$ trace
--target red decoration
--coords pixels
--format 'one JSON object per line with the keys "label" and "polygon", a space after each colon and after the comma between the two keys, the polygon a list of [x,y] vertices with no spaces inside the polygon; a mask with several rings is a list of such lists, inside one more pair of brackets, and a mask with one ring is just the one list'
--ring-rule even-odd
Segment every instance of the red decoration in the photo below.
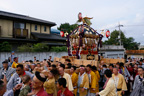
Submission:
{"label": "red decoration", "polygon": [[82,25],[83,26],[79,26],[79,30],[77,31],[82,32],[84,31],[84,26]]}
{"label": "red decoration", "polygon": [[82,15],[81,11],[78,15],[78,19],[81,20],[82,19]]}
{"label": "red decoration", "polygon": [[93,44],[94,49],[96,46],[96,44]]}
{"label": "red decoration", "polygon": [[108,29],[106,32],[106,37],[108,38],[110,35],[110,31]]}
{"label": "red decoration", "polygon": [[83,44],[82,48],[85,48],[85,44]]}
{"label": "red decoration", "polygon": [[83,50],[82,50],[80,54],[88,54],[88,51],[86,50],[87,51]]}
{"label": "red decoration", "polygon": [[72,54],[76,54],[76,53],[75,49],[73,52],[72,50]]}
{"label": "red decoration", "polygon": [[76,48],[77,48],[76,44],[73,44],[73,47]]}
{"label": "red decoration", "polygon": [[64,32],[62,30],[60,33],[61,37],[64,37]]}
{"label": "red decoration", "polygon": [[92,51],[91,54],[98,54],[98,51]]}
{"label": "red decoration", "polygon": [[75,45],[76,44],[72,44],[73,48]]}

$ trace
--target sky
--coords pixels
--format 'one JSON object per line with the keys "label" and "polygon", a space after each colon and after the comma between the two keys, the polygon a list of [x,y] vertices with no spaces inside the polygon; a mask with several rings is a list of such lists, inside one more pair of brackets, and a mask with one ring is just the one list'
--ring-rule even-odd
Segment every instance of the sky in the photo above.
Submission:
{"label": "sky", "polygon": [[[118,30],[118,25],[119,23],[124,26],[121,29],[127,37],[132,37],[134,38],[136,42],[140,42],[142,46],[144,43],[144,0],[0,0],[0,10],[9,12],[21,14],[41,19],[54,22],[58,25],[52,28],[57,29],[60,25],[60,24],[68,22],[66,23],[75,24],[78,19],[78,13],[81,12],[83,17],[87,16],[90,17],[94,17],[91,21],[92,23],[91,27],[98,31],[100,34],[101,32],[100,30],[105,29],[103,30],[109,29],[111,33],[114,29]],[[103,40],[108,40],[104,36]]]}

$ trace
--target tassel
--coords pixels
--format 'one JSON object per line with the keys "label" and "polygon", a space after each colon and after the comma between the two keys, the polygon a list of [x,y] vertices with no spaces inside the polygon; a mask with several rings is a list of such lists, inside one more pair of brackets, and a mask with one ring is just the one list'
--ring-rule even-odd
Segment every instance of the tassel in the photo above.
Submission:
{"label": "tassel", "polygon": [[97,44],[96,38],[95,40],[95,44]]}
{"label": "tassel", "polygon": [[87,39],[85,37],[85,41],[87,45]]}

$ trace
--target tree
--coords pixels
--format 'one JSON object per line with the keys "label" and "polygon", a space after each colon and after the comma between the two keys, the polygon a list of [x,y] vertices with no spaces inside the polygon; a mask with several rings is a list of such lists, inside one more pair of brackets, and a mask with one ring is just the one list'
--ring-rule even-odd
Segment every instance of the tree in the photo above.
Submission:
{"label": "tree", "polygon": [[18,47],[18,52],[31,52],[33,50],[32,47],[33,45],[29,43],[28,44],[22,45]]}
{"label": "tree", "polygon": [[128,50],[137,50],[139,45],[140,45],[140,43],[134,42],[134,38],[132,37],[126,38],[126,41],[124,43],[124,47]]}
{"label": "tree", "polygon": [[144,50],[144,48],[140,48],[140,50]]}
{"label": "tree", "polygon": [[10,52],[12,47],[11,46],[6,40],[4,43],[3,41],[0,45],[0,52]]}
{"label": "tree", "polygon": [[[132,37],[126,38],[123,32],[121,32],[121,40],[122,44],[126,50],[137,50],[139,45],[140,45],[140,43],[134,42],[134,38]],[[104,42],[103,43],[103,44],[108,45],[120,45],[119,38],[118,40],[119,32],[120,31],[114,30],[111,34],[110,38]]]}
{"label": "tree", "polygon": [[49,48],[46,44],[42,43],[36,43],[38,44],[34,44],[33,47],[33,52],[48,52],[49,50]]}
{"label": "tree", "polygon": [[63,47],[52,47],[50,51],[53,52],[67,52],[67,47],[65,46],[61,46]]}
{"label": "tree", "polygon": [[70,25],[69,23],[63,23],[65,24],[61,24],[60,27],[56,28],[59,30],[70,33],[72,31],[79,26],[77,25],[79,24],[74,24]]}
{"label": "tree", "polygon": [[60,47],[58,46],[54,46],[50,48],[47,44],[41,43],[31,44],[27,43],[29,44],[22,45],[18,47],[18,51],[21,52],[67,52],[67,47],[65,46]]}

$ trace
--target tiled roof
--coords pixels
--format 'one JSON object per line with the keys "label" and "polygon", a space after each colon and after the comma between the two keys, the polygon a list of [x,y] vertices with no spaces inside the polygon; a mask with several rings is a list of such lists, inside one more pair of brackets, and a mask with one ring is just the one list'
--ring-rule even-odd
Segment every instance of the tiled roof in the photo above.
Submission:
{"label": "tiled roof", "polygon": [[52,26],[53,26],[57,25],[53,22],[48,21],[35,18],[29,16],[17,14],[3,11],[0,11],[0,17],[12,19],[23,20],[27,21],[28,22],[32,22],[46,24]]}
{"label": "tiled roof", "polygon": [[31,32],[32,35],[36,38],[44,40],[48,40],[61,41],[66,41],[67,38],[63,37],[59,36],[61,35],[55,34],[49,34],[39,33]]}

